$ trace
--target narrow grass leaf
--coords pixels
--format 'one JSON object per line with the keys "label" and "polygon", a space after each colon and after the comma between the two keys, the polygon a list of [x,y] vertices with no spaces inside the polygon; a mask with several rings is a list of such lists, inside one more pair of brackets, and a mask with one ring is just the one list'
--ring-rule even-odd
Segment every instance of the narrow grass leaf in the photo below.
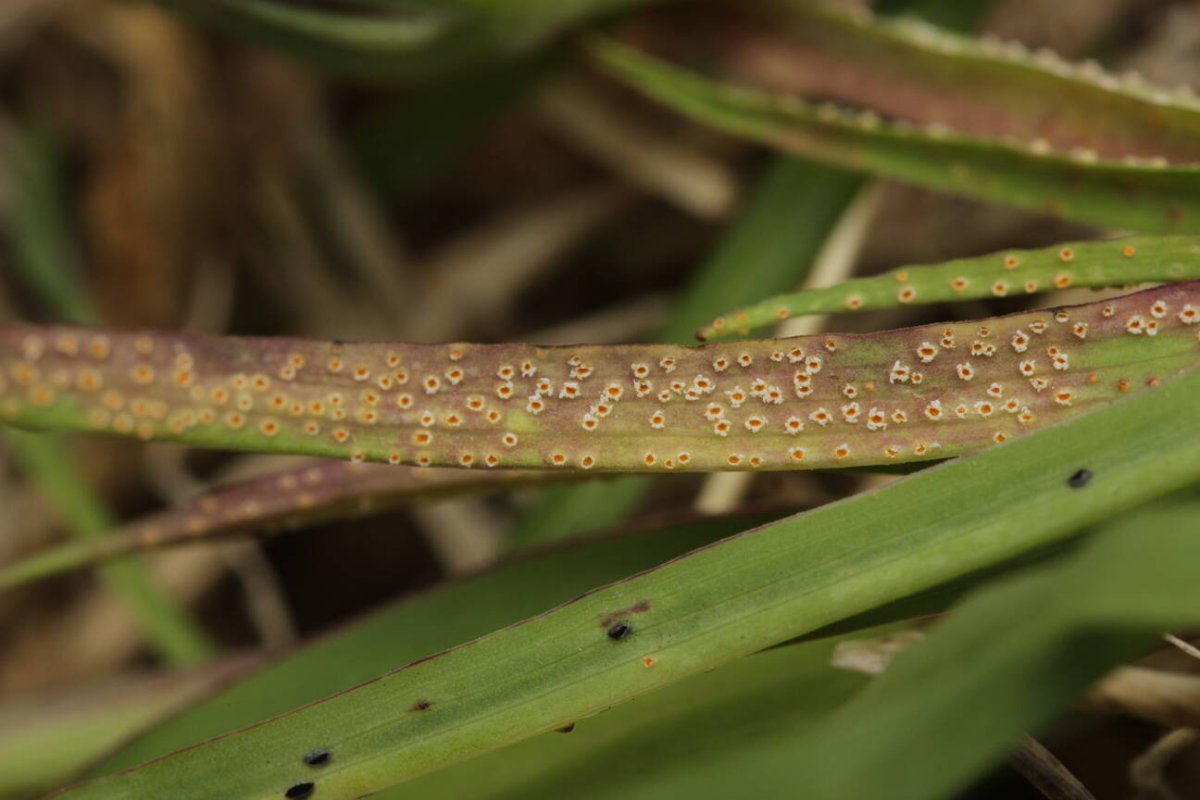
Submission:
{"label": "narrow grass leaf", "polygon": [[904,266],[873,277],[853,279],[836,286],[774,297],[717,317],[697,332],[697,339],[712,340],[768,326],[785,317],[895,308],[910,305],[1033,294],[1069,288],[1100,288],[1154,282],[1170,282],[1200,278],[1200,239],[1188,236],[1170,237],[1131,237],[1109,241],[1070,243],[1037,250],[1011,250],[980,257],[961,259],[930,266]]}
{"label": "narrow grass leaf", "polygon": [[1096,61],[1068,62],[1048,48],[1033,53],[1019,42],[963,36],[912,17],[881,18],[859,9],[850,11],[804,0],[785,0],[769,10],[757,9],[769,25],[730,26],[718,36],[723,61],[733,73],[770,90],[828,99],[942,131],[1110,161],[1137,160],[1192,164],[1200,161],[1200,104],[1188,88],[1166,89],[1130,72],[1120,76],[1107,72]]}
{"label": "narrow grass leaf", "polygon": [[[458,582],[447,583],[395,603],[316,640],[228,686],[114,754],[98,771],[118,770],[312,702],[408,662],[421,659],[542,612],[602,584],[619,579],[732,534],[748,526],[776,519],[779,515],[739,515],[688,522],[671,528],[582,539],[551,549],[532,549],[518,558]],[[314,735],[312,747],[321,746],[325,740]]]}
{"label": "narrow grass leaf", "polygon": [[96,565],[123,555],[166,547],[195,544],[248,534],[273,534],[328,520],[375,514],[408,501],[433,499],[465,493],[496,491],[578,477],[570,473],[498,470],[484,471],[425,469],[321,460],[260,478],[220,487],[184,504],[141,517],[112,530],[107,536],[63,544],[0,568],[0,592],[70,570]]}
{"label": "narrow grass leaf", "polygon": [[1083,222],[1153,233],[1175,233],[1200,231],[1200,168],[1192,166],[1167,167],[1154,164],[1102,161],[1089,154],[1068,154],[937,130],[924,130],[907,123],[882,121],[874,111],[854,112],[828,105],[814,105],[797,97],[721,83],[607,39],[595,39],[590,49],[598,65],[645,95],[703,124],[780,149],[836,165],[935,189]]}
{"label": "narrow grass leaf", "polygon": [[[929,469],[884,488],[736,536],[577,599],[543,615],[419,662],[300,710],[68,791],[65,798],[139,797],[168,791],[177,799],[209,795],[274,798],[298,782],[314,781],[323,798],[357,797],[540,732],[554,730],[616,704],[841,619],[1067,537],[1081,527],[1200,479],[1200,372],[998,448]],[[329,747],[337,756],[314,776],[300,758],[315,746]],[[1084,487],[1069,478],[1082,467],[1094,476]]]}
{"label": "narrow grass leaf", "polygon": [[896,796],[915,799],[949,797],[1005,758],[1024,732],[1036,732],[1054,720],[1090,684],[1112,668],[1153,648],[1163,631],[1200,624],[1200,589],[1193,566],[1200,561],[1200,539],[1196,535],[1200,505],[1189,503],[1135,513],[1114,523],[1069,558],[996,583],[971,596],[925,639],[899,655],[878,681],[825,723],[815,736],[802,731],[772,741],[746,760],[737,776],[701,765],[670,788],[681,796],[719,798],[735,790],[753,795],[792,782],[813,799]]}
{"label": "narrow grass leaf", "polygon": [[1200,281],[1166,286],[1096,304],[867,334],[839,334],[687,347],[672,345],[585,346],[348,344],[284,338],[264,339],[178,334],[112,333],[67,327],[0,327],[0,421],[27,427],[99,432],[206,446],[433,466],[658,472],[727,469],[750,470],[863,465],[929,460],[971,452],[1145,389],[1200,364]]}

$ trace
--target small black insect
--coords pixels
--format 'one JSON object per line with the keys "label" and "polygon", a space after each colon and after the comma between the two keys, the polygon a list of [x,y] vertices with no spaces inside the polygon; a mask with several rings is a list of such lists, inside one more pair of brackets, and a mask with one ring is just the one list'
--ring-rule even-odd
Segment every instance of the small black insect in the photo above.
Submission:
{"label": "small black insect", "polygon": [[1081,488],[1085,486],[1091,481],[1094,476],[1093,472],[1085,468],[1081,468],[1075,472],[1069,477],[1067,482],[1070,487],[1075,488]]}
{"label": "small black insect", "polygon": [[629,622],[621,621],[616,623],[607,629],[607,636],[614,641],[619,641],[625,638],[634,631]]}
{"label": "small black insect", "polygon": [[562,727],[556,729],[557,732],[562,733],[570,733],[575,730],[576,724],[574,723],[570,723]]}
{"label": "small black insect", "polygon": [[322,766],[328,763],[331,758],[331,751],[327,748],[319,748],[308,753],[303,756],[303,762],[310,766]]}
{"label": "small black insect", "polygon": [[310,797],[315,792],[315,783],[311,781],[305,781],[294,785],[288,788],[285,792],[285,797],[291,800],[299,800]]}

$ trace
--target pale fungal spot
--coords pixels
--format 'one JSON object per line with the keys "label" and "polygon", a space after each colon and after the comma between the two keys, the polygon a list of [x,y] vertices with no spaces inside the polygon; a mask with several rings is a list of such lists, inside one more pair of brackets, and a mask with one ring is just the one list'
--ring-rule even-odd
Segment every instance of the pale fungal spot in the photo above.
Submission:
{"label": "pale fungal spot", "polygon": [[822,407],[817,409],[809,414],[809,419],[814,422],[823,427],[827,426],[830,422],[833,419],[827,409]]}
{"label": "pale fungal spot", "polygon": [[785,431],[790,435],[796,435],[804,430],[804,424],[800,417],[793,415],[788,418],[784,423]]}
{"label": "pale fungal spot", "polygon": [[1065,353],[1059,353],[1053,356],[1053,366],[1055,370],[1065,371],[1069,369],[1069,356]]}
{"label": "pale fungal spot", "polygon": [[931,363],[936,357],[939,351],[937,346],[928,342],[922,342],[915,351],[921,363]]}
{"label": "pale fungal spot", "polygon": [[803,461],[806,455],[806,451],[805,448],[799,447],[794,447],[788,449],[789,456],[792,460],[798,462]]}
{"label": "pale fungal spot", "polygon": [[1057,273],[1053,279],[1053,285],[1059,289],[1066,289],[1071,285],[1072,281],[1071,276],[1065,273]]}
{"label": "pale fungal spot", "polygon": [[667,356],[660,359],[659,366],[664,372],[669,374],[674,371],[676,367],[676,363],[674,357]]}
{"label": "pale fungal spot", "polygon": [[730,430],[731,426],[727,419],[719,419],[714,422],[713,429],[714,434],[721,437],[727,436]]}
{"label": "pale fungal spot", "polygon": [[575,399],[579,396],[580,390],[579,383],[572,381],[565,381],[560,387],[558,398],[568,400]]}
{"label": "pale fungal spot", "polygon": [[108,337],[100,335],[90,338],[88,345],[88,351],[91,357],[96,360],[104,360],[108,358],[111,353],[111,343]]}
{"label": "pale fungal spot", "polygon": [[437,393],[441,386],[441,381],[439,377],[430,375],[431,376],[426,376],[423,382],[424,389],[426,394],[432,395]]}
{"label": "pale fungal spot", "polygon": [[1127,321],[1125,325],[1125,329],[1129,334],[1140,335],[1145,332],[1147,325],[1146,320],[1140,315],[1132,315]]}
{"label": "pale fungal spot", "polygon": [[1073,394],[1069,389],[1063,389],[1055,392],[1054,396],[1054,400],[1057,404],[1070,407]]}
{"label": "pale fungal spot", "polygon": [[666,420],[664,412],[662,410],[658,410],[650,417],[649,422],[651,428],[658,430],[664,429],[666,426]]}
{"label": "pale fungal spot", "polygon": [[886,416],[882,410],[873,407],[869,411],[867,417],[867,426],[869,430],[874,431],[887,429],[887,420]]}
{"label": "pale fungal spot", "polygon": [[155,371],[152,366],[145,364],[139,364],[132,369],[131,373],[131,377],[134,382],[143,385],[147,385],[153,382],[155,377]]}
{"label": "pale fungal spot", "polygon": [[1122,250],[1122,254],[1126,257],[1133,257],[1135,254],[1135,248],[1131,245],[1126,245]]}
{"label": "pale fungal spot", "polygon": [[906,286],[899,291],[897,295],[897,299],[900,303],[907,304],[912,302],[916,297],[916,290],[910,286]]}
{"label": "pale fungal spot", "polygon": [[940,400],[935,399],[929,402],[925,407],[924,412],[927,417],[932,420],[937,420],[941,418],[943,412],[942,405]]}
{"label": "pale fungal spot", "polygon": [[1155,320],[1151,320],[1146,323],[1145,334],[1150,337],[1156,336],[1159,329],[1159,323]]}
{"label": "pale fungal spot", "polygon": [[863,307],[864,300],[858,295],[850,295],[846,300],[845,304],[848,310],[854,311],[859,310]]}
{"label": "pale fungal spot", "polygon": [[1106,305],[1101,309],[1101,313],[1103,317],[1108,318],[1112,317],[1115,313],[1116,310],[1114,306],[1110,305]]}
{"label": "pale fungal spot", "polygon": [[950,281],[950,288],[956,292],[961,292],[966,290],[969,286],[969,280],[962,276],[957,276]]}
{"label": "pale fungal spot", "polygon": [[1015,255],[1009,255],[1004,258],[1003,265],[1005,269],[1012,270],[1020,266],[1020,259]]}
{"label": "pale fungal spot", "polygon": [[993,296],[1000,297],[1007,296],[1008,286],[1004,281],[995,281],[991,287],[991,292]]}
{"label": "pale fungal spot", "polygon": [[1185,304],[1177,315],[1180,322],[1186,325],[1192,325],[1200,322],[1200,309],[1191,304]]}
{"label": "pale fungal spot", "polygon": [[896,360],[891,369],[889,375],[889,383],[903,383],[908,381],[912,372],[909,367]]}
{"label": "pale fungal spot", "polygon": [[858,395],[858,391],[856,387],[852,384],[846,384],[842,390],[843,395],[849,399],[853,399]]}
{"label": "pale fungal spot", "polygon": [[1073,325],[1072,332],[1078,339],[1087,339],[1088,323],[1084,322],[1078,322]]}
{"label": "pale fungal spot", "polygon": [[69,357],[74,357],[78,354],[80,347],[79,339],[75,335],[64,333],[57,337],[55,347],[58,352]]}
{"label": "pale fungal spot", "polygon": [[1046,323],[1040,320],[1031,321],[1028,327],[1034,334],[1039,335],[1043,334],[1047,328]]}
{"label": "pale fungal spot", "polygon": [[599,424],[598,418],[594,414],[590,413],[585,413],[581,419],[581,427],[589,431],[595,430]]}
{"label": "pale fungal spot", "polygon": [[591,469],[595,464],[595,460],[593,456],[589,455],[586,455],[580,458],[580,466],[584,469]]}
{"label": "pale fungal spot", "polygon": [[1001,384],[994,382],[988,387],[987,392],[991,397],[999,398],[1003,396],[1003,388]]}
{"label": "pale fungal spot", "polygon": [[518,438],[516,434],[511,432],[506,432],[501,438],[501,442],[505,447],[512,448],[518,444]]}
{"label": "pale fungal spot", "polygon": [[956,372],[959,378],[964,381],[971,381],[975,375],[975,371],[973,367],[970,363],[964,362],[956,365]]}
{"label": "pale fungal spot", "polygon": [[714,371],[719,372],[725,371],[729,365],[728,359],[723,357],[719,357],[713,360],[712,365]]}
{"label": "pale fungal spot", "polygon": [[496,372],[496,377],[502,381],[511,381],[515,374],[514,366],[508,365],[501,365]]}
{"label": "pale fungal spot", "polygon": [[529,397],[525,409],[528,413],[536,415],[541,413],[545,408],[545,404],[539,395],[535,394],[530,396]]}
{"label": "pale fungal spot", "polygon": [[836,459],[842,460],[846,458],[850,455],[850,449],[847,443],[842,443],[835,448],[833,452]]}
{"label": "pale fungal spot", "polygon": [[1060,261],[1066,263],[1072,261],[1074,257],[1074,251],[1070,248],[1061,248],[1058,254]]}
{"label": "pale fungal spot", "polygon": [[753,363],[753,358],[751,354],[744,352],[738,355],[737,360],[738,365],[743,368],[749,368]]}
{"label": "pale fungal spot", "polygon": [[1157,319],[1162,319],[1168,314],[1168,307],[1164,301],[1160,300],[1151,305],[1150,312],[1151,316]]}

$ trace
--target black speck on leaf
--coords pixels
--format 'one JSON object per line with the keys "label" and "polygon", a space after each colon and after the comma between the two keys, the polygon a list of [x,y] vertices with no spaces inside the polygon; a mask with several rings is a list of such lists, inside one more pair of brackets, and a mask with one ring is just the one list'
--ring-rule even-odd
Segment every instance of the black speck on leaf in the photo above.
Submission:
{"label": "black speck on leaf", "polygon": [[1095,475],[1089,469],[1081,468],[1075,472],[1069,477],[1067,482],[1070,487],[1075,488],[1081,488],[1087,485]]}
{"label": "black speck on leaf", "polygon": [[322,766],[328,763],[331,758],[331,751],[327,748],[319,748],[308,753],[303,756],[303,762],[310,766]]}
{"label": "black speck on leaf", "polygon": [[607,636],[614,641],[620,641],[627,637],[634,630],[628,622],[622,621],[614,624],[607,629]]}
{"label": "black speck on leaf", "polygon": [[430,708],[433,704],[432,702],[424,699],[418,701],[411,707],[410,711],[421,712]]}
{"label": "black speck on leaf", "polygon": [[284,796],[290,800],[299,800],[312,796],[315,790],[315,783],[311,781],[307,781],[295,784],[287,789]]}

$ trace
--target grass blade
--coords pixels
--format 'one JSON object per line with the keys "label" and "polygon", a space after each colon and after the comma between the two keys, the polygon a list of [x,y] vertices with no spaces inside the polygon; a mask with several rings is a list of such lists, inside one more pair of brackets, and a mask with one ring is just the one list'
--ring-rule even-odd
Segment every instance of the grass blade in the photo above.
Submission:
{"label": "grass blade", "polygon": [[1033,250],[1013,250],[981,257],[961,259],[930,266],[904,266],[873,277],[849,280],[838,286],[783,295],[719,316],[697,332],[697,338],[707,341],[772,325],[783,317],[895,308],[902,306],[1037,293],[1068,288],[1098,288],[1154,282],[1168,282],[1200,278],[1200,238],[1181,236],[1177,237],[1135,237],[1099,242],[1084,242]]}
{"label": "grass blade", "polygon": [[378,513],[388,508],[415,499],[425,500],[469,492],[496,491],[559,479],[571,480],[573,474],[524,471],[427,470],[335,461],[319,461],[261,478],[218,488],[180,506],[142,517],[102,537],[61,545],[0,568],[0,592],[70,570],[96,565],[123,555],[166,547],[203,543],[250,533],[277,533],[326,520]]}
{"label": "grass blade", "polygon": [[867,334],[838,334],[690,347],[670,345],[579,346],[342,344],[285,338],[265,339],[178,334],[103,333],[74,328],[9,326],[0,333],[0,420],[27,427],[112,433],[205,446],[436,466],[646,471],[749,470],[901,463],[960,455],[1075,415],[1199,365],[1200,282],[1189,281],[1086,306]]}
{"label": "grass blade", "polygon": [[884,122],[873,112],[854,113],[827,105],[815,106],[796,97],[719,83],[610,40],[596,39],[590,49],[600,67],[647,96],[699,122],[779,149],[828,163],[939,190],[1098,225],[1126,228],[1148,233],[1200,232],[1200,168],[1097,161],[1092,153],[1070,155],[939,131],[922,130],[908,124]]}
{"label": "grass blade", "polygon": [[1070,63],[1047,48],[1031,54],[1020,42],[962,36],[911,17],[889,18],[802,0],[783,0],[779,9],[765,15],[771,27],[750,25],[719,37],[724,59],[734,73],[773,91],[820,97],[899,118],[918,126],[935,126],[969,136],[1113,161],[1129,158],[1195,164],[1200,158],[1200,102],[1186,89],[1167,90],[1135,75],[1118,76],[1107,72],[1095,62]]}
{"label": "grass blade", "polygon": [[427,592],[416,594],[318,639],[238,681],[128,745],[104,763],[101,773],[122,769],[191,744],[296,708],[392,669],[396,665],[423,658],[538,614],[583,592],[716,541],[752,525],[776,519],[777,515],[742,515],[691,522],[667,529],[577,540],[553,550],[535,550],[465,580],[443,584]]}
{"label": "grass blade", "polygon": [[[914,799],[948,797],[1005,757],[1023,733],[1043,728],[1107,670],[1154,647],[1163,632],[1200,623],[1200,591],[1193,569],[1200,557],[1196,526],[1200,507],[1193,503],[1137,513],[1114,523],[1066,559],[999,582],[970,597],[925,639],[900,654],[878,681],[822,725],[818,736],[782,736],[747,759],[735,785],[730,775],[702,766],[671,787],[682,796],[726,797],[733,788],[752,794],[769,790],[785,778],[802,782],[805,797],[825,798],[900,796]],[[907,732],[899,741],[894,734],[898,726]]]}
{"label": "grass blade", "polygon": [[[1063,538],[1083,526],[1200,479],[1200,374],[1195,373],[1002,447],[924,471],[882,489],[734,537],[578,599],[544,615],[425,660],[298,711],[73,790],[62,796],[89,799],[169,792],[177,798],[206,796],[275,797],[297,782],[315,780],[323,797],[357,797],[478,753],[568,724],[618,703],[846,617]],[[331,746],[335,759],[313,777],[299,757],[315,746]],[[1095,477],[1082,488],[1068,477],[1085,465]]]}

